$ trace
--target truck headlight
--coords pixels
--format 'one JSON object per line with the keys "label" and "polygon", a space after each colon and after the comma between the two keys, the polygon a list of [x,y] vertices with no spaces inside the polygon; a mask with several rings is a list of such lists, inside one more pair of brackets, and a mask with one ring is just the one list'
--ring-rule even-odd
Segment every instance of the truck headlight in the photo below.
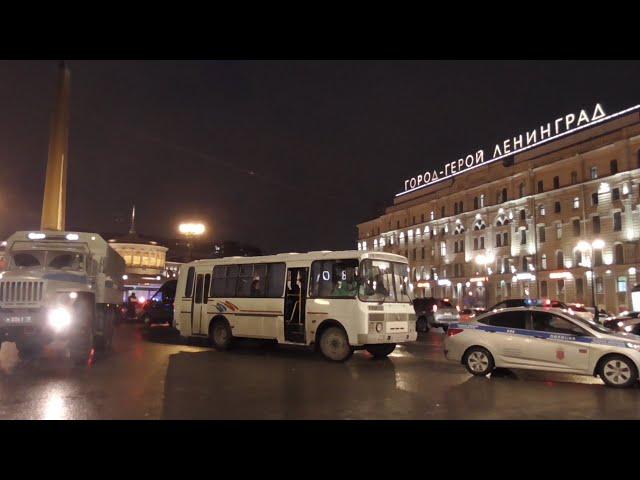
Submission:
{"label": "truck headlight", "polygon": [[49,311],[48,318],[48,323],[54,330],[58,332],[66,328],[68,328],[71,323],[71,313],[67,309],[62,307],[58,307]]}

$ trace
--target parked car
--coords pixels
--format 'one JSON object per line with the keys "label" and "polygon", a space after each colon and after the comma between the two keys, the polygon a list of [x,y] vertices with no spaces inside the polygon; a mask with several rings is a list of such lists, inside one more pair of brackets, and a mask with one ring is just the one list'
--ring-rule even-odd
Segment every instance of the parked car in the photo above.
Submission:
{"label": "parked car", "polygon": [[176,278],[166,282],[147,300],[143,304],[140,318],[146,327],[156,324],[167,324],[173,327],[173,311],[177,282]]}
{"label": "parked car", "polygon": [[640,335],[640,318],[628,316],[629,317],[621,317],[605,319],[602,323],[605,327],[616,332],[622,332],[631,333],[636,335]]}
{"label": "parked car", "polygon": [[440,327],[446,331],[450,323],[456,322],[460,321],[460,315],[457,308],[452,305],[448,299],[438,299],[431,297],[415,299],[413,303],[416,314],[416,330],[419,332],[427,332],[429,328]]}
{"label": "parked car", "polygon": [[473,307],[475,308],[466,308],[461,310],[460,313],[460,321],[465,322],[471,321],[474,318],[478,315],[479,315],[486,312],[486,310],[482,308],[477,308]]}
{"label": "parked car", "polygon": [[489,374],[496,368],[523,369],[600,376],[606,385],[614,387],[627,387],[637,384],[640,365],[640,337],[627,333],[616,333],[593,321],[586,320],[560,309],[537,307],[514,307],[490,312],[480,316],[474,322],[451,324],[444,342],[444,353],[447,360],[462,363],[470,374],[481,376]]}

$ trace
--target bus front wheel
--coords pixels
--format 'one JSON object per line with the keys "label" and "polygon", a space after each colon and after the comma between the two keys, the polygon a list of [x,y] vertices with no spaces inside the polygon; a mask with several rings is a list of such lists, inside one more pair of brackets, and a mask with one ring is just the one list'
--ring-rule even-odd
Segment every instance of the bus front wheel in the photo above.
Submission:
{"label": "bus front wheel", "polygon": [[209,330],[209,338],[212,345],[215,349],[220,350],[227,350],[231,346],[232,338],[232,333],[227,321],[219,319],[213,322]]}
{"label": "bus front wheel", "polygon": [[322,332],[320,339],[320,350],[322,354],[326,359],[337,362],[341,362],[345,361],[352,356],[354,350],[349,343],[346,333],[342,328],[336,327],[330,327]]}

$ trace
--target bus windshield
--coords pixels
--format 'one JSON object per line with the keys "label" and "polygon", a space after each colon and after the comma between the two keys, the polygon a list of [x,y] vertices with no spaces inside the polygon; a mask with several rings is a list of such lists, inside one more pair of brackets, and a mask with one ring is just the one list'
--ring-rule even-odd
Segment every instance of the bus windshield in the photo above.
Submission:
{"label": "bus windshield", "polygon": [[358,294],[361,301],[374,302],[388,302],[411,303],[408,293],[409,277],[409,269],[408,264],[404,263],[370,259],[365,259],[361,263]]}

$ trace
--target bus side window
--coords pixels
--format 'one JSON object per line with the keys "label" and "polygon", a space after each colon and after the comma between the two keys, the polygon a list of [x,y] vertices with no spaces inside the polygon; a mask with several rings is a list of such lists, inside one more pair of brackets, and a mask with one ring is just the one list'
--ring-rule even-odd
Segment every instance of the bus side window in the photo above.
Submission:
{"label": "bus side window", "polygon": [[187,276],[185,288],[184,297],[191,297],[193,292],[193,285],[194,281],[195,267],[190,267],[188,271]]}
{"label": "bus side window", "polygon": [[274,298],[282,297],[285,280],[286,270],[284,263],[275,263],[268,266],[267,297]]}

